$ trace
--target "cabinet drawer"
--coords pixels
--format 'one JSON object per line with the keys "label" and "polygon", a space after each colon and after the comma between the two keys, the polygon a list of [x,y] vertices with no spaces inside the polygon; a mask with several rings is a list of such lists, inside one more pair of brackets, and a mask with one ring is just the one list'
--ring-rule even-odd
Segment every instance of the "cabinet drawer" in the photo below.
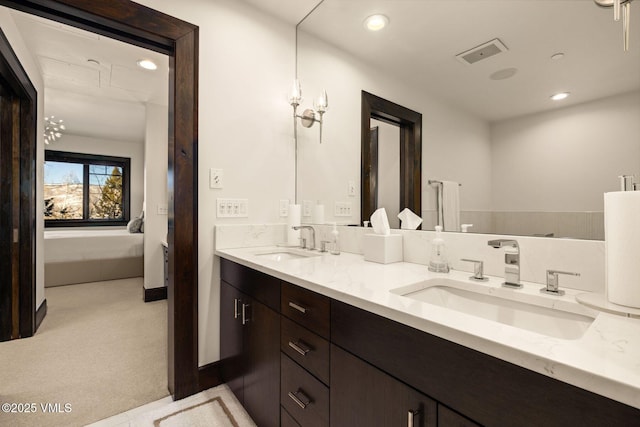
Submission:
{"label": "cabinet drawer", "polygon": [[288,356],[321,380],[324,384],[329,385],[329,370],[330,372],[329,357],[330,349],[329,342],[318,335],[284,317],[281,317],[281,351],[287,354]]}
{"label": "cabinet drawer", "polygon": [[329,389],[318,380],[294,362],[287,356],[281,352],[281,404],[286,410],[301,426],[310,427],[321,427],[329,425]]}
{"label": "cabinet drawer", "polygon": [[330,298],[285,282],[283,282],[281,293],[281,312],[290,319],[302,325],[326,339],[329,339],[330,323]]}

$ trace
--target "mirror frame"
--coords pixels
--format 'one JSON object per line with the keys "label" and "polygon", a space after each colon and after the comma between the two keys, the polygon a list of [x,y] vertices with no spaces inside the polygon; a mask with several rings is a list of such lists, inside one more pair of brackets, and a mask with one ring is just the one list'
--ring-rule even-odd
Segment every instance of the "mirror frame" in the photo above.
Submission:
{"label": "mirror frame", "polygon": [[407,207],[417,215],[422,216],[421,188],[422,166],[422,114],[362,90],[361,95],[361,222],[368,221],[377,207],[378,171],[378,152],[377,147],[372,147],[371,140],[371,118],[400,127],[400,211]]}

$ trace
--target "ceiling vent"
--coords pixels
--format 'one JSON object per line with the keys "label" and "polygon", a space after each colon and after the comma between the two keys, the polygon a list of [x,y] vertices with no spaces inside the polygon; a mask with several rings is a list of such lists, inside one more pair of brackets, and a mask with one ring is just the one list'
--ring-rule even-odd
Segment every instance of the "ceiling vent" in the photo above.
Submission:
{"label": "ceiling vent", "polygon": [[456,58],[460,61],[466,64],[472,64],[506,51],[508,50],[506,46],[497,38],[456,55]]}

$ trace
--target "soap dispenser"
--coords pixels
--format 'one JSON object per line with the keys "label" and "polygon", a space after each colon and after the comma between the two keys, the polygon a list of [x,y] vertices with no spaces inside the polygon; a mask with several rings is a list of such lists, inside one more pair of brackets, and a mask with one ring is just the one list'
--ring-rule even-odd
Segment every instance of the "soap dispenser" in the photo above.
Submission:
{"label": "soap dispenser", "polygon": [[446,256],[445,243],[442,237],[442,226],[436,226],[435,231],[436,237],[432,240],[431,251],[431,255],[428,268],[429,271],[443,273],[448,273],[450,269],[447,261]]}
{"label": "soap dispenser", "polygon": [[337,229],[337,223],[333,221],[333,229],[331,232],[330,254],[335,255],[339,255],[340,253],[339,242],[339,233]]}

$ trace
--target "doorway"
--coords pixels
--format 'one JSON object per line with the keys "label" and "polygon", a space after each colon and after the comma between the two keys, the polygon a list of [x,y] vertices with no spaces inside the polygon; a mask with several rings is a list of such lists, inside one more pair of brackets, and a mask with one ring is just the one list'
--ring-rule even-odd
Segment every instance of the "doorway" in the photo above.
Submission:
{"label": "doorway", "polygon": [[[197,300],[197,243],[197,141],[198,30],[196,26],[127,0],[112,0],[109,4],[68,0],[0,0],[1,5],[63,23],[165,54],[170,57],[169,94],[168,213],[169,282],[168,287],[168,386],[174,399],[181,399],[198,391],[199,386],[197,329],[198,325]],[[21,178],[21,187],[27,185],[35,195],[35,170],[31,170],[29,175]],[[20,269],[35,265],[35,250],[27,258],[20,258]],[[35,276],[27,283],[21,283],[20,291],[30,288],[35,293]],[[35,234],[35,208],[29,215],[31,233]],[[24,161],[35,164],[35,151]],[[35,133],[35,113],[29,130]],[[31,304],[30,313],[35,316],[35,299]]]}
{"label": "doorway", "polygon": [[33,335],[36,327],[35,316],[35,264],[30,261],[34,258],[35,248],[35,143],[36,92],[28,77],[22,68],[4,33],[0,29],[0,285],[0,341]]}

